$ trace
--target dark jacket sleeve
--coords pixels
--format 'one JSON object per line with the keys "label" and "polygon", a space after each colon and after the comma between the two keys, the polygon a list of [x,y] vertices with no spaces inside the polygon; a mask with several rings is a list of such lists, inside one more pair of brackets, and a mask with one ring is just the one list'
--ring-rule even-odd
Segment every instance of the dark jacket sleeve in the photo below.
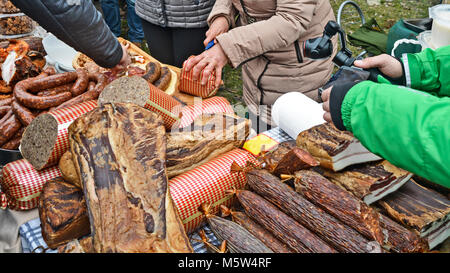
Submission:
{"label": "dark jacket sleeve", "polygon": [[104,21],[100,12],[96,9],[91,0],[12,0],[13,4],[23,12],[37,22],[42,27],[76,50],[85,54],[95,61],[98,65],[108,68],[114,67],[120,62],[122,55],[122,50],[120,44],[110,30]]}

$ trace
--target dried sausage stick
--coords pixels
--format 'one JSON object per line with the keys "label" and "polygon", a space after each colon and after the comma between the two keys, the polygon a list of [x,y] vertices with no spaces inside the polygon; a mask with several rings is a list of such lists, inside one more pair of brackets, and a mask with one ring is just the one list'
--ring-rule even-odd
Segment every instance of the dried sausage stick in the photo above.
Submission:
{"label": "dried sausage stick", "polygon": [[8,118],[3,122],[0,121],[0,145],[4,144],[15,135],[15,133],[19,130],[22,125],[15,115],[13,113],[11,109],[5,116],[9,114],[9,118]]}

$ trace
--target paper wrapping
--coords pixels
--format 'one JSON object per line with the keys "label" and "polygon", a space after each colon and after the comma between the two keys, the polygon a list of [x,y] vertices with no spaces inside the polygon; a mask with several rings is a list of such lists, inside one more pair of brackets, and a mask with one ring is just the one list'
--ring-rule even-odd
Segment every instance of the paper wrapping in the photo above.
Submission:
{"label": "paper wrapping", "polygon": [[180,121],[181,115],[182,104],[175,99],[171,96],[167,94],[153,85],[149,83],[150,90],[149,99],[145,102],[144,108],[157,113],[160,114],[164,122],[166,129],[172,128],[175,123]]}
{"label": "paper wrapping", "polygon": [[68,132],[68,128],[73,121],[83,114],[88,112],[97,107],[97,100],[92,100],[78,104],[68,107],[51,111],[51,112],[46,113],[54,117],[57,122],[58,126],[57,138],[55,142],[54,147],[47,161],[47,163],[42,169],[58,164],[60,159],[65,152],[69,149]]}
{"label": "paper wrapping", "polygon": [[323,117],[324,111],[321,104],[320,104],[301,93],[297,92],[290,92],[281,96],[277,99],[272,107],[272,119],[273,123],[289,135],[291,138],[296,139],[299,133],[318,125],[325,123]]}
{"label": "paper wrapping", "polygon": [[191,55],[183,64],[183,69],[181,70],[180,81],[178,88],[181,92],[189,94],[195,96],[203,98],[207,98],[213,96],[217,93],[218,88],[215,84],[216,79],[215,70],[210,74],[208,79],[205,85],[201,85],[202,73],[201,71],[201,76],[199,80],[193,80],[193,70],[187,71],[184,68],[191,58],[195,57]]}
{"label": "paper wrapping", "polygon": [[181,128],[190,125],[194,120],[196,118],[204,114],[226,113],[233,114],[235,113],[233,108],[227,99],[223,97],[216,96],[207,99],[201,100],[203,99],[194,100],[194,104],[187,106],[183,107],[182,112],[182,117],[179,123],[179,128]]}
{"label": "paper wrapping", "polygon": [[44,184],[49,180],[62,175],[57,165],[38,171],[25,159],[21,159],[7,164],[3,167],[2,172],[1,186],[2,192],[0,192],[0,201],[2,209],[25,210],[36,208],[38,205],[39,198]]}
{"label": "paper wrapping", "polygon": [[224,192],[234,187],[240,189],[246,184],[246,176],[242,173],[231,172],[230,168],[234,161],[241,167],[245,167],[248,161],[257,164],[255,157],[245,150],[239,149],[234,149],[192,170],[175,177],[170,180],[169,185],[172,198],[182,220],[186,231],[189,234],[196,230],[204,221],[204,216],[198,209],[204,202],[212,204],[213,212],[217,212],[221,204],[229,206],[233,203],[233,195],[228,195]]}

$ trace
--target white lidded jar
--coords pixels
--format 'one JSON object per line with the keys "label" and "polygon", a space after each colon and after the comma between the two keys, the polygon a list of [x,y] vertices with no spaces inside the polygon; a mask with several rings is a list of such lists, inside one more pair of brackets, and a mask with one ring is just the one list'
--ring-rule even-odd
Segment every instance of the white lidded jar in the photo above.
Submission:
{"label": "white lidded jar", "polygon": [[434,6],[429,9],[429,14],[431,18],[433,18],[432,32],[431,37],[431,44],[436,48],[444,46],[450,45],[450,4],[443,4]]}

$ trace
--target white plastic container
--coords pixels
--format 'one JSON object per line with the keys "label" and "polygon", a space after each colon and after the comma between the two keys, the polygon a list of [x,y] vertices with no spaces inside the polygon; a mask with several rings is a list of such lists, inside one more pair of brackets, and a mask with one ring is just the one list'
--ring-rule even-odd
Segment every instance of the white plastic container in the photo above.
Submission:
{"label": "white plastic container", "polygon": [[422,50],[427,48],[436,49],[436,47],[432,44],[431,40],[432,34],[431,30],[429,31],[424,31],[420,33],[417,37],[417,38],[420,43],[422,47]]}
{"label": "white plastic container", "polygon": [[444,46],[450,45],[450,4],[442,4],[434,6],[429,9],[429,14],[431,18],[433,18],[432,32],[431,39],[431,43],[434,47],[438,48]]}

